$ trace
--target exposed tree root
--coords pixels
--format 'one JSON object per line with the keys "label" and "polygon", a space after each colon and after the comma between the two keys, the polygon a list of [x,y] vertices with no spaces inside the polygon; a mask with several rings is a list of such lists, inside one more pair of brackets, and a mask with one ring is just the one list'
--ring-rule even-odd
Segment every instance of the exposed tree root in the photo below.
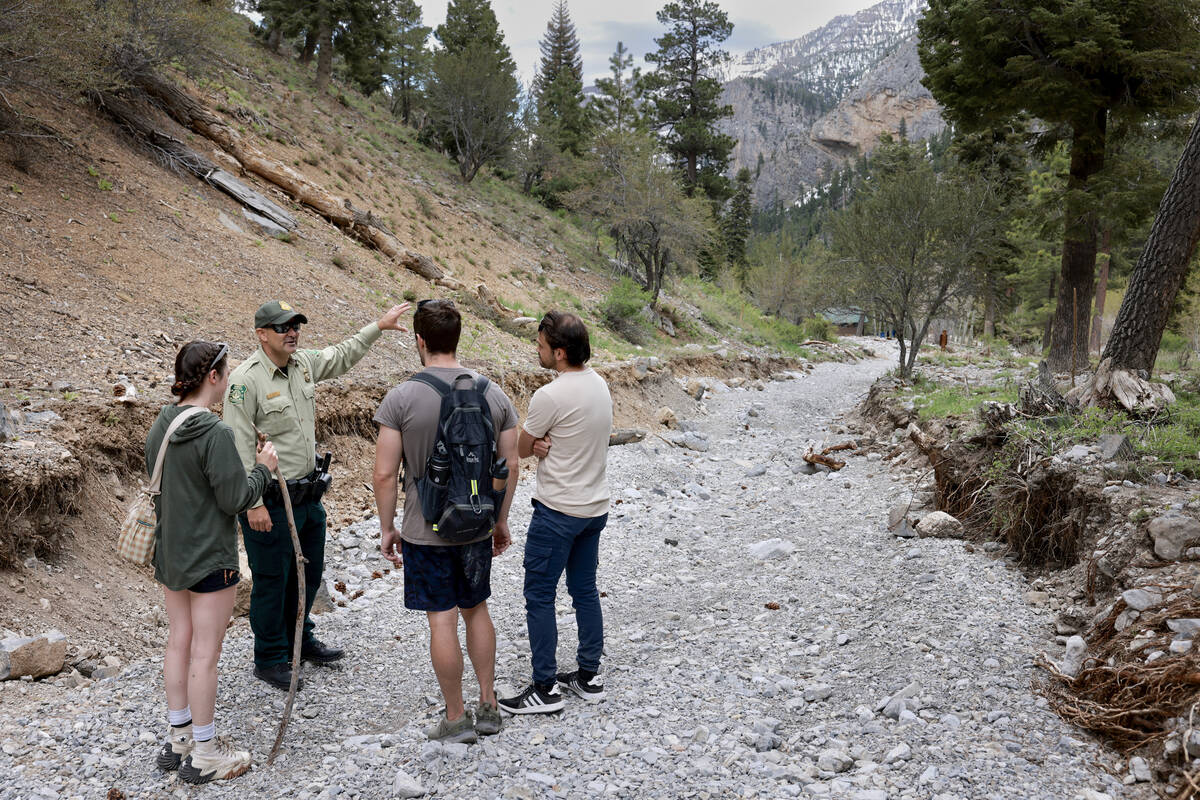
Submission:
{"label": "exposed tree root", "polygon": [[1131,371],[1113,368],[1112,358],[1102,360],[1095,373],[1085,383],[1068,393],[1068,400],[1080,407],[1098,406],[1103,407],[1114,407],[1118,405],[1133,414],[1141,416],[1151,415],[1164,409],[1176,399],[1171,389],[1165,384],[1152,382]]}

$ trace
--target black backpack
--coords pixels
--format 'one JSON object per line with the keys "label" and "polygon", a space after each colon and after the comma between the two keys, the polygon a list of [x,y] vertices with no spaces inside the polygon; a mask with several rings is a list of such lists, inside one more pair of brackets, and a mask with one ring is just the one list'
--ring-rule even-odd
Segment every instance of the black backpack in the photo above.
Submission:
{"label": "black backpack", "polygon": [[[492,531],[504,492],[494,492],[492,486],[492,472],[496,457],[496,440],[493,422],[486,396],[489,380],[481,376],[475,379],[468,373],[458,375],[450,385],[424,371],[409,378],[434,388],[442,396],[437,436],[422,474],[415,479],[423,515],[440,539],[453,543],[464,543],[479,539]],[[469,382],[468,388],[460,388],[463,382]]]}

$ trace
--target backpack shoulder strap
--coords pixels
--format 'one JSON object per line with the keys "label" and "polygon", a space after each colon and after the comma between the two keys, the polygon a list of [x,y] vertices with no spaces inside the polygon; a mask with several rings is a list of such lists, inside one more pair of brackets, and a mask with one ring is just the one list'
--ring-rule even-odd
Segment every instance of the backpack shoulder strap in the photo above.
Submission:
{"label": "backpack shoulder strap", "polygon": [[208,410],[201,407],[193,406],[181,412],[171,423],[164,434],[154,466],[150,485],[148,489],[151,494],[159,494],[161,489],[161,482],[164,458],[172,435],[187,419],[196,414]]}
{"label": "backpack shoulder strap", "polygon": [[482,375],[479,375],[475,383],[475,390],[485,396],[490,384],[489,379]]}
{"label": "backpack shoulder strap", "polygon": [[440,396],[445,397],[451,393],[452,387],[444,381],[426,372],[418,372],[411,376],[408,380],[426,384],[438,392]]}

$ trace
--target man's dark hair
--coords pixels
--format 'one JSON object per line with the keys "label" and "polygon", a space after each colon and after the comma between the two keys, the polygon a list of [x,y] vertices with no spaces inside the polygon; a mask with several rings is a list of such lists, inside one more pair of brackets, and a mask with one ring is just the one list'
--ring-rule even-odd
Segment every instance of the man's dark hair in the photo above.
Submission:
{"label": "man's dark hair", "polygon": [[588,332],[582,320],[576,314],[554,311],[550,311],[542,318],[538,328],[539,333],[544,333],[551,350],[561,348],[565,351],[566,361],[570,366],[577,367],[581,366],[590,359],[591,352]]}
{"label": "man's dark hair", "polygon": [[427,352],[442,354],[455,354],[461,333],[461,315],[452,301],[445,299],[421,300],[414,315],[414,332],[424,338]]}

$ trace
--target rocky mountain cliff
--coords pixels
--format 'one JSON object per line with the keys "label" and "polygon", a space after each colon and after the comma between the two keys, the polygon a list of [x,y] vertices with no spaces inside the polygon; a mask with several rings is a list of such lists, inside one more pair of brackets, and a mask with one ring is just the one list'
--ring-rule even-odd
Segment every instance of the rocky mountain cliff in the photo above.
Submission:
{"label": "rocky mountain cliff", "polygon": [[916,48],[916,37],[912,36],[863,78],[862,82],[838,103],[836,107],[813,124],[809,136],[815,145],[835,155],[852,156],[871,151],[882,134],[899,132],[902,121],[908,137],[912,139],[926,139],[941,132],[945,127],[940,108],[927,88],[920,83],[923,75]]}
{"label": "rocky mountain cliff", "polygon": [[726,102],[733,106],[734,114],[721,128],[739,141],[733,153],[732,170],[748,167],[756,175],[755,202],[763,206],[793,202],[808,187],[825,181],[830,170],[847,158],[871,149],[880,132],[897,131],[903,118],[910,137],[925,138],[945,127],[931,95],[919,82],[923,75],[915,50],[916,23],[925,6],[924,0],[886,0],[854,15],[843,15],[798,39],[757,48],[731,61],[724,71]]}

